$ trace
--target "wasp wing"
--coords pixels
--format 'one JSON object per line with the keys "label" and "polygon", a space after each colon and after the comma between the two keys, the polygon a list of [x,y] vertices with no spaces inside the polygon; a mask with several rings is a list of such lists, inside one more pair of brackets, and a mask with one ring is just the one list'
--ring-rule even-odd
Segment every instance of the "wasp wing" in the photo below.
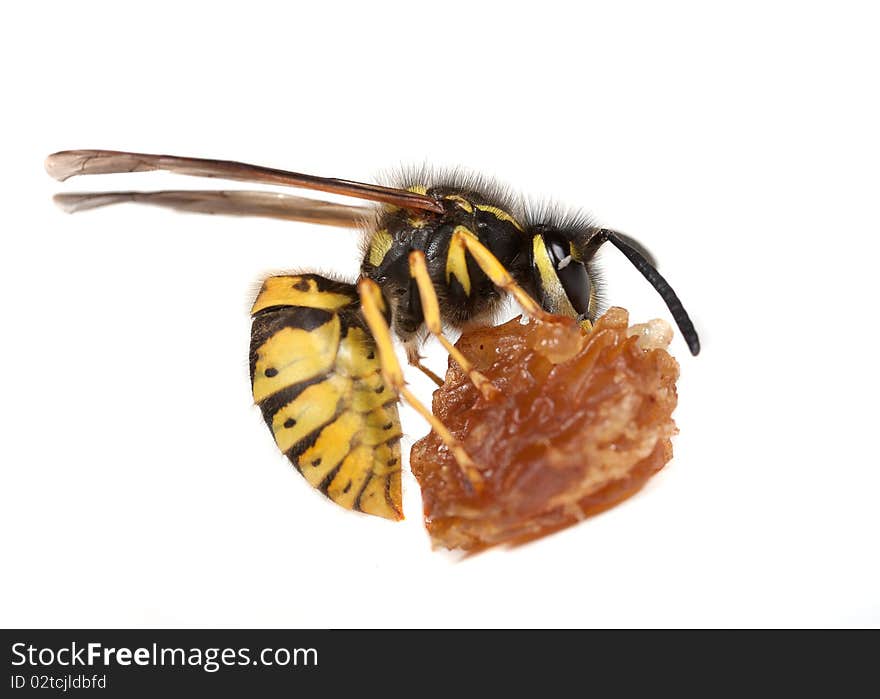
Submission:
{"label": "wasp wing", "polygon": [[361,315],[359,298],[355,286],[311,274],[279,276],[267,278],[254,304],[250,361],[253,395],[280,448],[309,483],[342,507],[396,520],[402,518],[400,463],[400,426],[396,394],[383,382],[376,345]]}
{"label": "wasp wing", "polygon": [[128,191],[84,193],[62,193],[54,196],[54,201],[69,214],[119,203],[133,202],[198,213],[266,217],[345,227],[360,227],[375,214],[373,208],[351,206],[266,191],[216,190],[169,190],[150,192]]}
{"label": "wasp wing", "polygon": [[431,197],[403,190],[333,178],[320,177],[231,161],[102,150],[72,150],[58,152],[49,156],[45,163],[48,174],[61,181],[77,175],[137,172],[161,170],[187,175],[288,186],[320,191],[363,199],[412,209],[442,212],[442,207]]}

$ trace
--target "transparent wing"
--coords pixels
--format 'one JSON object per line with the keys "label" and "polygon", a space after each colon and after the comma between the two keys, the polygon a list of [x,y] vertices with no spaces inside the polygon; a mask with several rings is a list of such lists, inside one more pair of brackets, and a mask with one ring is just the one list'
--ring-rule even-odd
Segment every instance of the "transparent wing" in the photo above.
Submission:
{"label": "transparent wing", "polygon": [[442,212],[442,207],[430,197],[403,190],[333,178],[326,178],[231,161],[102,150],[72,150],[58,152],[48,157],[45,164],[48,174],[61,181],[77,175],[137,172],[160,170],[193,176],[221,178],[241,181],[288,186],[333,193],[412,209]]}
{"label": "transparent wing", "polygon": [[373,208],[350,206],[272,192],[228,190],[169,190],[152,192],[127,191],[87,193],[64,193],[55,195],[54,200],[64,211],[72,213],[120,203],[133,202],[198,213],[247,216],[258,216],[345,227],[358,227],[373,215]]}

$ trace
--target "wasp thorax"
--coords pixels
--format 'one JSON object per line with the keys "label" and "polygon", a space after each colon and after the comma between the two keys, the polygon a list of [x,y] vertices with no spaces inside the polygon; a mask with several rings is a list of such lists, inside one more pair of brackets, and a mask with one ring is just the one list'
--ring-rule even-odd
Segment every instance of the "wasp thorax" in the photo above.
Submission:
{"label": "wasp thorax", "polygon": [[522,226],[507,210],[488,201],[478,193],[436,188],[425,191],[443,207],[442,213],[412,211],[396,207],[387,207],[379,217],[369,240],[362,267],[362,275],[378,283],[392,308],[393,325],[399,338],[406,341],[421,330],[425,321],[425,311],[410,259],[413,250],[423,253],[426,272],[439,306],[438,312],[443,325],[460,328],[465,324],[490,320],[500,300],[500,292],[465,248],[464,240],[475,240],[487,248],[516,279],[532,287],[525,247],[527,239]]}

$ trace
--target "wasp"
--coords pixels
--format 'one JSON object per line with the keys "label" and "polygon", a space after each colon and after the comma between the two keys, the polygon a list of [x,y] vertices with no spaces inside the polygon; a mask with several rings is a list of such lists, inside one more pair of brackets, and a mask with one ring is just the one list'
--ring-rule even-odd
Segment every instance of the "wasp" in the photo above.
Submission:
{"label": "wasp", "polygon": [[373,205],[347,205],[267,191],[195,190],[60,193],[54,198],[69,213],[121,202],[136,202],[195,212],[258,216],[365,229],[364,257],[356,284],[307,273],[266,278],[253,305],[250,363],[253,397],[281,450],[312,486],[343,507],[395,520],[402,518],[399,400],[404,399],[428,421],[474,486],[479,487],[480,473],[458,440],[408,388],[393,346],[393,335],[404,345],[408,360],[442,386],[442,381],[420,362],[419,347],[434,335],[487,399],[497,390],[446,337],[445,331],[491,322],[505,295],[512,296],[528,316],[545,321],[559,315],[576,319],[587,331],[601,312],[601,288],[594,257],[605,242],[617,248],[660,294],[694,356],[700,348],[697,332],[677,295],[657,270],[651,254],[637,241],[617,231],[594,225],[585,217],[530,211],[504,190],[476,176],[422,172],[393,187],[308,175],[230,161],[100,150],[78,150],[55,153],[46,160],[47,171],[58,180],[80,175],[162,170],[187,175],[293,187],[355,198]]}

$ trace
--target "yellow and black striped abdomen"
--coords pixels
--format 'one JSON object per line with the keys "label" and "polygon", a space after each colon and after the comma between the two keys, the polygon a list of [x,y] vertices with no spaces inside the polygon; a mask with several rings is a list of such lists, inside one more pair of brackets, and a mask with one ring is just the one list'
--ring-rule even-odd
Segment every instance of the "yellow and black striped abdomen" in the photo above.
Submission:
{"label": "yellow and black striped abdomen", "polygon": [[254,398],[281,449],[310,484],[343,507],[391,519],[402,519],[399,439],[401,432],[395,393],[386,386],[382,378],[375,343],[362,319],[356,287],[309,274],[267,278],[254,304],[250,364]]}

